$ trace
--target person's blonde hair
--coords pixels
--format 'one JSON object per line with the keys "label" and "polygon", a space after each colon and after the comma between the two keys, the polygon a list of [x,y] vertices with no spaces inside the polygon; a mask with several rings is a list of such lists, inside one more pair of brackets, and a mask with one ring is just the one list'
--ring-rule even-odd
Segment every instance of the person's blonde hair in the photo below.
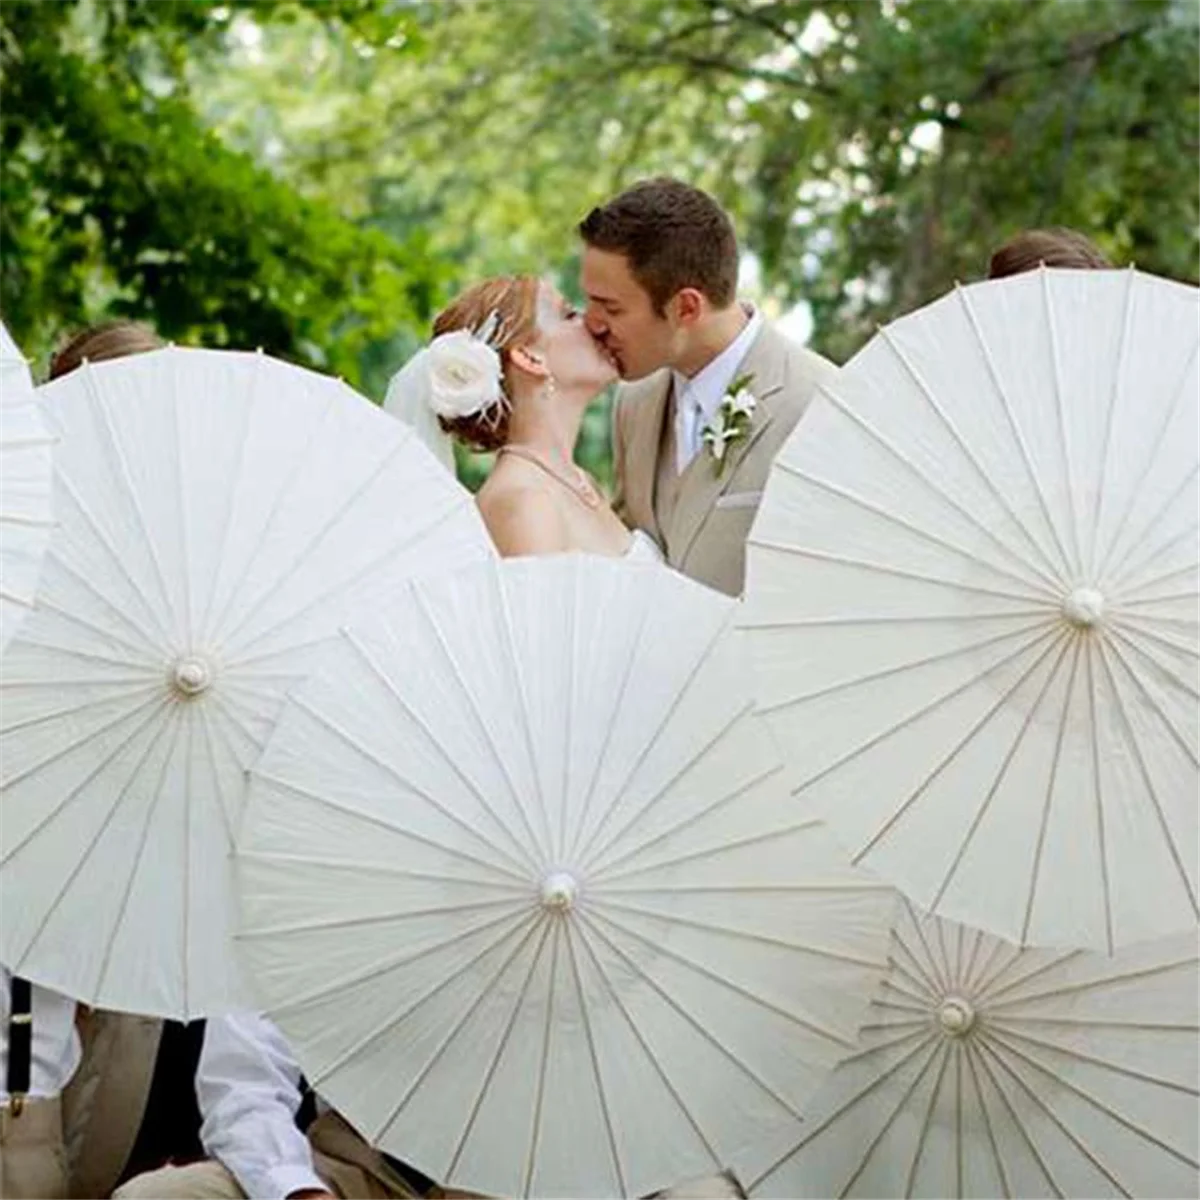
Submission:
{"label": "person's blonde hair", "polygon": [[477,414],[451,419],[439,416],[439,424],[449,434],[480,451],[495,451],[507,442],[512,403],[511,386],[511,351],[530,344],[537,337],[537,323],[539,280],[533,276],[505,276],[486,280],[471,286],[458,296],[434,319],[433,330],[434,337],[461,329],[479,330],[494,313],[498,330],[488,343],[500,354],[503,370],[500,398]]}
{"label": "person's blonde hair", "polygon": [[115,320],[86,328],[76,333],[51,357],[48,379],[52,380],[62,377],[80,366],[84,361],[97,362],[160,349],[164,344],[148,326],[138,322],[126,320]]}

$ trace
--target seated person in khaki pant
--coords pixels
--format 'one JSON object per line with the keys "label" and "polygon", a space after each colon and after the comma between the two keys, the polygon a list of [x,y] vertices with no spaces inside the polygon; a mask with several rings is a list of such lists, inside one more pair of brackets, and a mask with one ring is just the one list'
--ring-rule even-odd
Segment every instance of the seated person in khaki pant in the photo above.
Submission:
{"label": "seated person in khaki pant", "polygon": [[303,1133],[295,1120],[304,1100],[300,1070],[279,1030],[265,1017],[244,1013],[209,1020],[194,1080],[202,1118],[201,1141],[209,1158],[189,1165],[170,1166],[135,1177],[113,1193],[114,1200],[225,1197],[283,1198],[318,1197],[388,1198],[421,1196],[434,1190],[432,1182],[368,1145],[336,1112],[324,1110]]}
{"label": "seated person in khaki pant", "polygon": [[[315,1198],[465,1197],[472,1194],[441,1189],[411,1168],[369,1146],[335,1111],[325,1110],[302,1133],[295,1119],[303,1099],[301,1074],[279,1030],[266,1018],[249,1013],[209,1020],[196,1074],[196,1089],[203,1121],[200,1139],[209,1158],[189,1165],[170,1166],[138,1176],[113,1192],[114,1200],[197,1200],[250,1197],[272,1200]],[[658,1193],[658,1197],[716,1197],[745,1195],[731,1176],[723,1174]]]}

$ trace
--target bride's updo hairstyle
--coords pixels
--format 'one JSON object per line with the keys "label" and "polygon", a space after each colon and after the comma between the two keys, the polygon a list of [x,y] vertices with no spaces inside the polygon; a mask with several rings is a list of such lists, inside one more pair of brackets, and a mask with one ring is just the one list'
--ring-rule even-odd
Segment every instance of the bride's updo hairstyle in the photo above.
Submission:
{"label": "bride's updo hairstyle", "polygon": [[502,365],[501,393],[495,402],[468,416],[449,418],[438,415],[438,422],[445,432],[479,451],[495,451],[507,442],[512,403],[510,351],[531,343],[537,336],[538,278],[531,276],[506,276],[483,281],[468,288],[434,319],[433,337],[459,330],[477,330],[485,326],[494,314],[495,331],[488,339],[488,344],[499,354]]}

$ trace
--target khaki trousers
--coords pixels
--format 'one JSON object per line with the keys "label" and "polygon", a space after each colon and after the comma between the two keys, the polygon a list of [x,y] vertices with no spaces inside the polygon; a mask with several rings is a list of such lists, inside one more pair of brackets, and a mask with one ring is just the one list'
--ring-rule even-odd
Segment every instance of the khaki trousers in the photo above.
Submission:
{"label": "khaki trousers", "polygon": [[[330,1192],[347,1200],[408,1200],[419,1195],[389,1167],[379,1152],[371,1147],[336,1113],[326,1111],[309,1128],[308,1137],[313,1150],[314,1169]],[[112,1200],[240,1200],[246,1196],[231,1173],[215,1159],[184,1166],[170,1166],[134,1177],[114,1192]]]}
{"label": "khaki trousers", "polygon": [[71,1196],[83,1200],[108,1196],[120,1178],[136,1140],[145,1112],[162,1031],[161,1020],[101,1010],[85,1010],[80,1005],[77,1020],[83,1051],[79,1067],[62,1093],[63,1132],[70,1169]]}
{"label": "khaki trousers", "polygon": [[59,1200],[69,1196],[67,1155],[64,1147],[61,1108],[58,1097],[25,1099],[19,1115],[15,1115],[7,1103],[0,1107],[0,1196],[6,1200]]}

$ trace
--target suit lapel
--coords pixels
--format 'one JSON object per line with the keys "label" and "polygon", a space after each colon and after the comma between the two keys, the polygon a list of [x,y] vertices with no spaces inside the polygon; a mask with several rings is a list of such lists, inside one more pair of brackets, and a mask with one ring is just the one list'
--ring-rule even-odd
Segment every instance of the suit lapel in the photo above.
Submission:
{"label": "suit lapel", "polygon": [[666,537],[672,561],[678,564],[683,560],[718,499],[735,478],[739,464],[766,430],[773,417],[771,399],[784,385],[785,358],[774,331],[765,324],[736,370],[736,374],[753,374],[748,386],[759,402],[747,437],[730,448],[724,469],[719,472],[707,446],[702,446],[683,474],[675,512]]}
{"label": "suit lapel", "polygon": [[625,449],[626,459],[625,480],[628,508],[637,525],[661,542],[663,531],[659,528],[655,507],[658,456],[670,390],[671,376],[669,371],[663,371],[661,378],[647,383],[645,394],[632,400],[630,407],[630,435]]}

